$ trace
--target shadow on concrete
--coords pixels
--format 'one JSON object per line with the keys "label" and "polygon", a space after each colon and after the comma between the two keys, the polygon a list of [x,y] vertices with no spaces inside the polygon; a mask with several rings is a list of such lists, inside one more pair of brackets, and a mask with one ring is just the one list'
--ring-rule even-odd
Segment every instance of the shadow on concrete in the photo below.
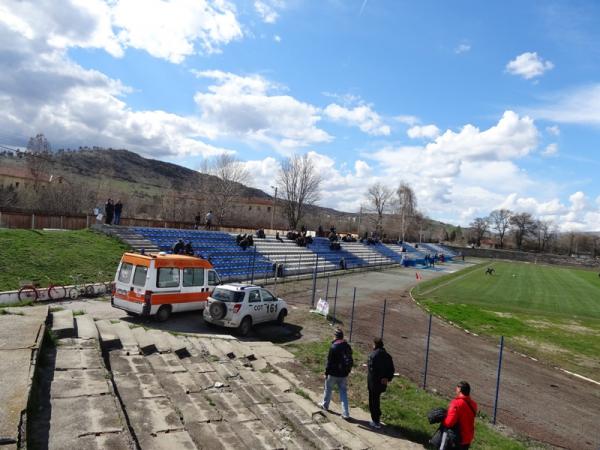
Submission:
{"label": "shadow on concrete", "polygon": [[359,427],[370,431],[377,434],[402,439],[406,439],[420,444],[427,445],[430,437],[431,436],[418,430],[397,426],[385,425],[378,429],[373,428],[369,425],[370,421],[366,420],[351,418],[346,421],[356,424]]}
{"label": "shadow on concrete", "polygon": [[[166,322],[159,322],[152,318],[145,318],[137,316],[129,316],[121,318],[123,321],[150,329],[155,329],[169,332],[184,333],[188,334],[201,333],[216,335],[235,335],[235,329],[208,325],[204,322],[201,311],[194,311],[190,312],[174,313]],[[254,340],[258,339],[268,341],[275,343],[286,343],[295,341],[302,337],[302,327],[291,323],[286,323],[282,326],[274,323],[266,323],[255,325],[247,338]]]}
{"label": "shadow on concrete", "polygon": [[41,346],[41,351],[33,379],[30,396],[27,407],[27,414],[28,418],[26,426],[27,445],[27,449],[44,450],[48,449],[50,426],[52,413],[51,396],[51,386],[53,381],[57,351],[55,342],[47,330]]}

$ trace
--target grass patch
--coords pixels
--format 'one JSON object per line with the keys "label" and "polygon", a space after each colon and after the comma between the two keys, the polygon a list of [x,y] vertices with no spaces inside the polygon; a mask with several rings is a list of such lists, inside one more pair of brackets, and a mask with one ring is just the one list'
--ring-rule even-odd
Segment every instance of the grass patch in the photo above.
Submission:
{"label": "grass patch", "polygon": [[[436,426],[428,424],[426,415],[428,411],[436,407],[446,407],[449,400],[422,390],[413,383],[401,377],[396,377],[389,386],[387,392],[383,394],[381,404],[383,416],[382,421],[409,440],[426,445],[430,437],[436,431]],[[505,436],[496,430],[482,418],[478,418],[476,422],[476,433],[474,442],[471,448],[475,450],[480,449],[516,450],[530,448],[540,448],[539,444],[530,446],[527,442],[510,438]],[[324,367],[330,345],[330,341],[321,341],[298,344],[291,344],[287,346],[295,355],[298,362],[312,372],[314,382],[318,383],[324,372]],[[367,372],[361,363],[366,363],[366,355],[357,348],[353,348],[354,353],[355,367],[348,379],[348,393],[351,407],[359,407],[368,411]]]}
{"label": "grass patch", "polygon": [[474,267],[469,271],[423,283],[412,291],[417,300],[432,312],[476,333],[494,337],[505,336],[510,347],[551,363],[588,376],[597,377],[600,366],[597,356],[600,352],[600,278],[596,272],[577,269],[511,262],[494,262],[495,276],[486,276],[484,270],[485,264]]}
{"label": "grass patch", "polygon": [[24,313],[15,311],[10,311],[4,308],[0,308],[0,315],[24,315]]}
{"label": "grass patch", "polygon": [[296,388],[294,391],[295,393],[301,397],[302,397],[308,400],[311,400],[310,397],[304,390],[300,388]]}
{"label": "grass patch", "polygon": [[74,317],[84,315],[85,313],[85,311],[83,310],[74,310],[72,313]]}
{"label": "grass patch", "polygon": [[[24,230],[2,229],[0,233],[0,291],[19,289],[19,282],[25,280],[39,282],[42,287],[48,285],[48,278],[57,284],[73,284],[72,275],[82,274],[81,282],[107,281],[113,278],[117,265],[123,252],[127,250],[126,246],[115,239],[89,230],[51,232]],[[100,280],[100,270],[104,274]]]}

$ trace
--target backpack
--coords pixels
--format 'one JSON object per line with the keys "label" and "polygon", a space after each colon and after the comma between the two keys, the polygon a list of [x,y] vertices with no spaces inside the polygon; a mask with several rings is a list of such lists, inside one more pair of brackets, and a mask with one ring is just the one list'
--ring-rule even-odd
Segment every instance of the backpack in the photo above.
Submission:
{"label": "backpack", "polygon": [[341,362],[341,367],[342,371],[345,375],[343,376],[348,376],[350,373],[353,367],[353,363],[352,350],[350,346],[351,345],[346,344],[342,355]]}

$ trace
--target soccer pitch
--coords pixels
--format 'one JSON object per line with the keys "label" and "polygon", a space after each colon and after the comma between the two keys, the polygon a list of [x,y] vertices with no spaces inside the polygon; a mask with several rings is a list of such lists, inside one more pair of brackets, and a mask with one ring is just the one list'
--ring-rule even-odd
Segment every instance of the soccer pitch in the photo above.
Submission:
{"label": "soccer pitch", "polygon": [[[600,366],[600,278],[597,271],[512,262],[498,262],[494,261],[420,284],[413,291],[413,296],[431,311],[476,333],[493,337],[505,336],[508,345],[542,360],[599,380]],[[496,270],[493,275],[485,275],[487,266]]]}

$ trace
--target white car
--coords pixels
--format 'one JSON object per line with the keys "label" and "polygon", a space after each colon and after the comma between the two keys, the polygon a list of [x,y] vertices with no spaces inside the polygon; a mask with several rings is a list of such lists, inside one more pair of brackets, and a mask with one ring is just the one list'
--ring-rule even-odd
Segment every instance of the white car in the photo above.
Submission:
{"label": "white car", "polygon": [[282,325],[288,312],[287,305],[285,301],[275,296],[268,290],[256,285],[235,284],[227,284],[216,287],[209,297],[203,313],[204,321],[210,324],[231,328],[237,328],[240,335],[244,336],[248,334],[253,325],[266,322],[275,321]]}

